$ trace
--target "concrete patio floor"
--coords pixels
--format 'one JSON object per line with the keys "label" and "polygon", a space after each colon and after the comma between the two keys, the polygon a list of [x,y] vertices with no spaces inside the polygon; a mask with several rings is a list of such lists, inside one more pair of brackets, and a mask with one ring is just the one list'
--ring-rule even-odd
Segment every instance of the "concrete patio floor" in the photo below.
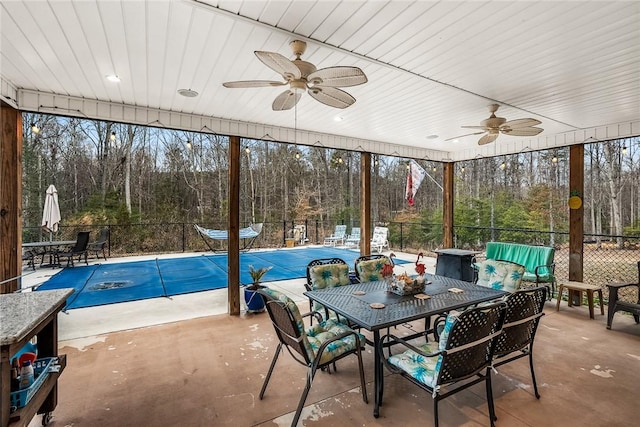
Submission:
{"label": "concrete patio floor", "polygon": [[[306,369],[294,361],[288,353],[281,354],[264,399],[257,397],[277,344],[267,313],[230,316],[226,314],[227,289],[180,296],[73,310],[59,315],[60,353],[67,354],[67,368],[59,380],[58,404],[51,426],[289,426],[305,381]],[[586,306],[569,308],[564,301],[557,313],[554,300],[547,303],[536,340],[534,359],[541,399],[537,401],[533,394],[527,358],[499,367],[493,385],[499,426],[635,426],[640,416],[638,389],[640,382],[640,328],[629,315],[616,314],[612,331],[606,329],[606,313],[590,321]],[[373,417],[373,350],[369,346],[363,355],[370,404],[361,400],[356,362],[350,358],[340,361],[336,374],[317,373],[299,424],[311,426],[408,426],[433,424],[431,397],[402,378],[386,373],[384,402],[379,419]],[[479,384],[440,402],[440,426],[489,425],[483,385]],[[304,312],[308,309],[302,279],[268,284],[286,292],[296,300]],[[396,328],[394,334],[404,334],[421,325],[408,325]],[[434,260],[427,260],[428,271],[433,269]],[[40,425],[37,417],[31,425]]]}

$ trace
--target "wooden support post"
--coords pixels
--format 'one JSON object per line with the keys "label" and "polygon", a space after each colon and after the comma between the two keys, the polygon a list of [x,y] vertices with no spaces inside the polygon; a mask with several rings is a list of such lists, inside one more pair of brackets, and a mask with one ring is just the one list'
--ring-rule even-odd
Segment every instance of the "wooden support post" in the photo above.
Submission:
{"label": "wooden support post", "polygon": [[[570,209],[569,222],[569,281],[583,282],[583,254],[584,220],[584,213],[583,202],[578,209]],[[582,201],[584,190],[584,144],[570,146],[569,171],[569,189],[570,195],[577,195]]]}
{"label": "wooden support post", "polygon": [[367,254],[371,253],[370,247],[371,237],[371,184],[371,154],[367,152],[361,153],[360,176],[360,227],[361,231],[360,240],[360,251],[361,255]]}
{"label": "wooden support post", "polygon": [[239,213],[240,205],[240,136],[229,136],[229,180],[228,185],[229,189],[228,224],[228,293],[229,315],[240,315],[240,239],[239,235],[240,225],[240,217]]}
{"label": "wooden support post", "polygon": [[[22,125],[22,115],[19,111],[4,103],[0,103],[0,166],[0,237],[0,282],[17,277],[21,274],[22,262],[22,202],[21,198],[22,192],[22,146],[23,142]],[[19,289],[21,282],[17,279],[0,285],[0,293],[12,293]]]}
{"label": "wooden support post", "polygon": [[454,205],[454,163],[450,162],[448,163],[444,163],[443,176],[443,248],[454,248]]}

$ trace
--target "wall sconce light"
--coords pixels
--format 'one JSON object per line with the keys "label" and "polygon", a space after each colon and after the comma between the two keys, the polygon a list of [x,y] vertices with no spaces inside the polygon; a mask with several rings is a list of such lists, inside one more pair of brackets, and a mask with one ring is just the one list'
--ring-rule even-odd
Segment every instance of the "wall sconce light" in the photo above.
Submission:
{"label": "wall sconce light", "polygon": [[409,164],[408,163],[406,167],[408,171],[409,170],[411,169]]}
{"label": "wall sconce light", "polygon": [[38,127],[36,123],[32,123],[31,125],[31,129],[33,133],[38,134],[40,132],[40,128]]}
{"label": "wall sconce light", "polygon": [[376,167],[379,163],[377,159],[374,161],[374,165],[376,165]]}
{"label": "wall sconce light", "polygon": [[300,159],[301,156],[299,151],[296,151],[295,156],[296,159]]}
{"label": "wall sconce light", "polygon": [[338,163],[341,164],[343,163],[343,159],[341,158],[342,157],[338,158]]}
{"label": "wall sconce light", "polygon": [[501,170],[505,170],[506,168],[506,163],[504,161],[499,165],[501,166],[499,166]]}
{"label": "wall sconce light", "polygon": [[117,140],[116,139],[116,134],[115,132],[111,132],[110,136],[110,140],[113,141]]}
{"label": "wall sconce light", "polygon": [[251,151],[249,147],[246,147],[245,150],[245,152],[247,155],[250,154]]}
{"label": "wall sconce light", "polygon": [[189,150],[193,148],[193,145],[191,141],[189,140],[187,140],[186,143],[186,145]]}
{"label": "wall sconce light", "polygon": [[433,166],[432,170],[433,172],[437,172],[437,167],[435,166]]}
{"label": "wall sconce light", "polygon": [[551,158],[552,163],[557,163],[558,161],[558,159],[556,155],[554,155],[552,159]]}
{"label": "wall sconce light", "polygon": [[622,150],[622,155],[626,155],[627,153],[627,149],[626,145],[623,145]]}
{"label": "wall sconce light", "polygon": [[461,173],[464,173],[465,172],[465,168],[464,163],[461,167]]}

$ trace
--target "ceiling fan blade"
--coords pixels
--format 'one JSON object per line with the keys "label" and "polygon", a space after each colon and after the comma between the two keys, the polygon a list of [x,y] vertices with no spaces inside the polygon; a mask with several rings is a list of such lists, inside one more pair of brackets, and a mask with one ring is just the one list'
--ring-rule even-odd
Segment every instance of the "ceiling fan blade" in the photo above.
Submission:
{"label": "ceiling fan blade", "polygon": [[462,138],[467,136],[478,135],[486,132],[482,131],[480,132],[476,132],[468,134],[458,136],[446,139],[443,141],[448,141],[457,139]]}
{"label": "ceiling fan blade", "polygon": [[250,81],[237,81],[227,82],[223,83],[223,86],[229,88],[248,88],[263,87],[280,86],[288,84],[287,82],[283,82],[263,80],[252,80]]}
{"label": "ceiling fan blade", "polygon": [[495,141],[499,135],[499,133],[496,133],[494,134],[489,133],[480,138],[479,142],[478,140],[478,145],[484,145]]}
{"label": "ceiling fan blade", "polygon": [[307,78],[308,83],[315,86],[332,87],[347,87],[359,85],[367,82],[368,80],[366,76],[360,68],[349,66],[336,66],[320,69],[310,74]]}
{"label": "ceiling fan blade", "polygon": [[543,128],[531,127],[524,127],[526,128],[508,129],[501,129],[501,132],[507,135],[514,136],[533,136],[537,135],[543,131]]}
{"label": "ceiling fan blade", "polygon": [[294,107],[301,98],[302,94],[288,89],[277,96],[273,102],[272,107],[273,111],[279,111],[288,110]]}
{"label": "ceiling fan blade", "polygon": [[488,131],[490,129],[484,126],[461,126],[461,128],[470,129],[479,129],[484,131]]}
{"label": "ceiling fan blade", "polygon": [[283,76],[286,80],[301,79],[301,71],[294,63],[284,56],[276,52],[258,51],[254,51],[255,55],[266,65],[270,68]]}
{"label": "ceiling fan blade", "polygon": [[353,104],[356,100],[355,98],[346,92],[336,88],[330,87],[311,87],[308,91],[312,97],[322,103],[333,107],[342,109],[348,107]]}
{"label": "ceiling fan blade", "polygon": [[523,119],[519,119],[508,121],[504,123],[500,126],[500,128],[504,127],[508,127],[512,129],[535,126],[542,123],[539,120],[531,118],[521,118]]}

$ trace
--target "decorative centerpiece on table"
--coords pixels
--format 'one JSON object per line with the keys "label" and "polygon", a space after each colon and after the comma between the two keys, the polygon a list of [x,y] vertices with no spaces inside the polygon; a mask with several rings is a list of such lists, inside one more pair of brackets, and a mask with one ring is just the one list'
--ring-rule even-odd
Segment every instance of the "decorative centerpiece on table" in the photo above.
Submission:
{"label": "decorative centerpiece on table", "polygon": [[263,299],[256,291],[267,286],[265,286],[260,284],[264,275],[273,267],[269,266],[256,269],[253,265],[249,265],[249,273],[252,280],[252,284],[245,286],[244,291],[245,300],[249,312],[260,312],[264,311],[265,307]]}
{"label": "decorative centerpiece on table", "polygon": [[385,264],[381,273],[387,285],[387,291],[402,296],[415,294],[424,291],[424,279],[419,283],[416,279],[409,277],[406,272],[396,276],[393,271],[394,266],[391,264]]}

